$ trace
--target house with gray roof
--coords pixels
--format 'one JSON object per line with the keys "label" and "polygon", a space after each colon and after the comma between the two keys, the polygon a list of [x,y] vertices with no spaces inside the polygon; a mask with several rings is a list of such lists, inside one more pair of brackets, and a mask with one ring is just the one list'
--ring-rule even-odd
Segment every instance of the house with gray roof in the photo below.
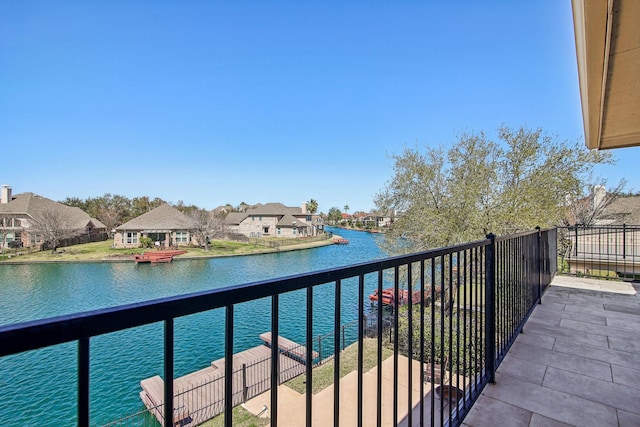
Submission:
{"label": "house with gray roof", "polygon": [[[29,192],[13,195],[10,186],[2,185],[0,196],[0,245],[7,245],[13,241],[20,241],[23,247],[35,247],[46,243],[46,237],[42,232],[44,219],[47,218],[52,221],[56,221],[61,235],[65,235],[69,238],[73,236],[85,236],[81,239],[76,239],[70,244],[85,243],[91,241],[107,240],[106,226],[98,220],[89,216],[86,212],[77,207],[71,207],[36,194]],[[65,246],[64,242],[59,246]]]}
{"label": "house with gray roof", "polygon": [[634,195],[632,196],[619,196],[614,198],[602,211],[597,217],[595,222],[599,225],[621,225],[625,224],[630,225],[640,225],[640,195]]}
{"label": "house with gray roof", "polygon": [[313,236],[324,233],[324,225],[321,217],[307,212],[305,203],[300,207],[288,207],[281,203],[256,204],[243,212],[230,212],[225,219],[225,225],[228,231],[241,234],[250,237],[276,237],[291,238]]}
{"label": "house with gray roof", "polygon": [[192,243],[197,244],[192,236],[191,231],[194,227],[194,223],[193,219],[179,211],[179,210],[165,203],[148,212],[133,219],[117,227],[114,234],[114,247],[121,248],[139,247],[140,243],[142,237],[147,237],[152,239],[157,245],[162,247],[169,246],[185,246]]}

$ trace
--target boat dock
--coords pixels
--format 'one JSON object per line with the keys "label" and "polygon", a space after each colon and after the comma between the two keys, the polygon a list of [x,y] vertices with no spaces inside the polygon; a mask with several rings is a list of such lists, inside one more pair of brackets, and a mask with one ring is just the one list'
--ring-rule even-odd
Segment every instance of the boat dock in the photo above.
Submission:
{"label": "boat dock", "polygon": [[[278,346],[281,353],[294,359],[306,365],[306,358],[307,356],[306,347],[278,335]],[[264,341],[264,343],[267,347],[271,347],[272,344],[271,339],[272,337],[271,332],[266,332],[260,335],[260,339]],[[312,351],[312,359],[317,359],[320,354],[316,351]]]}
{"label": "boat dock", "polygon": [[[195,426],[224,412],[224,394],[225,360],[223,358],[212,362],[210,366],[178,378],[174,379],[174,423],[183,426]],[[271,331],[260,335],[264,344],[233,355],[233,406],[238,405],[270,389],[271,383]],[[278,337],[280,373],[279,384],[283,383],[305,372],[306,347],[280,336]],[[140,396],[145,405],[162,425],[164,419],[163,407],[164,399],[164,381],[157,375],[140,381],[141,389]],[[313,351],[313,357],[317,359],[318,353]]]}
{"label": "boat dock", "polygon": [[168,263],[173,261],[173,257],[179,255],[186,253],[186,250],[159,250],[157,251],[151,251],[134,256],[134,261],[137,263]]}

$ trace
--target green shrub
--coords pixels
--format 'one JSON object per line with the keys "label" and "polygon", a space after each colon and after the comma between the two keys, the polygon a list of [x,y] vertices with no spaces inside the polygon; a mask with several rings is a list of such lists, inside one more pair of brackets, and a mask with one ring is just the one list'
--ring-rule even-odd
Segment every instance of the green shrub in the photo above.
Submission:
{"label": "green shrub", "polygon": [[141,237],[140,240],[140,247],[143,248],[153,248],[154,246],[154,240],[149,237]]}

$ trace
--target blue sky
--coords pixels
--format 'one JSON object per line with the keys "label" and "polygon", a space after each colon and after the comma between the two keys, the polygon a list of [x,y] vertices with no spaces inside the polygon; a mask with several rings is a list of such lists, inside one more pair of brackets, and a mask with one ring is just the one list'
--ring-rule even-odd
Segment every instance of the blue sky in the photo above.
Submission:
{"label": "blue sky", "polygon": [[[223,204],[280,202],[294,206],[314,197],[321,211],[349,205],[351,211],[372,209],[374,196],[392,176],[391,153],[398,153],[405,147],[448,145],[459,133],[484,130],[491,136],[500,125],[539,127],[565,141],[583,140],[570,0],[419,2],[301,2],[117,1],[1,2],[0,7],[0,182],[12,185],[14,193],[29,191],[57,200],[72,196],[84,198],[110,193],[132,197],[145,195],[211,208]],[[596,173],[611,184],[626,176],[629,189],[640,190],[640,177],[630,172],[640,159],[640,148],[617,150],[618,166],[600,167]]]}

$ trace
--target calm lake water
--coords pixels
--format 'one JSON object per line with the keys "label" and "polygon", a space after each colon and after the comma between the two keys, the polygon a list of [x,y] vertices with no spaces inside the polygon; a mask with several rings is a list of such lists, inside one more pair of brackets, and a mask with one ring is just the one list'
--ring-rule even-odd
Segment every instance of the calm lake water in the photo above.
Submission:
{"label": "calm lake water", "polygon": [[[0,265],[0,321],[2,325],[130,303],[342,266],[378,259],[384,256],[376,244],[377,235],[344,230],[333,230],[350,241],[350,245],[334,245],[307,250],[252,256],[180,261],[169,264],[141,265],[126,263]],[[16,417],[20,425],[68,425],[76,423],[76,342],[0,359],[0,424],[10,425]],[[163,373],[163,325],[159,323],[98,337],[91,339],[91,424],[103,424],[144,409],[138,394],[140,390],[139,380]],[[175,320],[175,377],[209,366],[211,362],[224,356],[224,311],[216,310]],[[235,311],[235,335],[234,348],[236,352],[261,344],[259,335],[270,329],[270,299],[264,299],[238,305]],[[280,335],[298,342],[304,342],[305,292],[282,295],[280,302]],[[333,285],[319,287],[314,294],[314,336],[331,333],[333,317]],[[342,311],[343,323],[357,318],[356,281],[345,281],[343,285]],[[366,292],[372,292],[376,285],[374,280],[367,280]]]}

